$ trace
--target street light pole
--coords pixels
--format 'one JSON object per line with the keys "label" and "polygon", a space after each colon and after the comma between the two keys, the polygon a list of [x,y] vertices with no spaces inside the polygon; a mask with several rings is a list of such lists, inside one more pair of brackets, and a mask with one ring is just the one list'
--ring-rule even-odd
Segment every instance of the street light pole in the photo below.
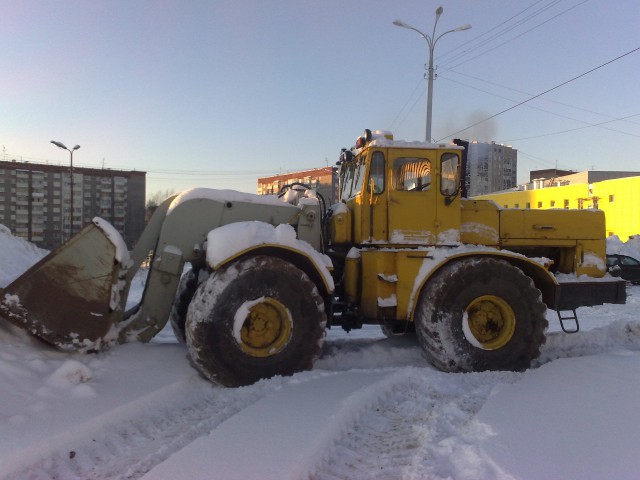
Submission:
{"label": "street light pole", "polygon": [[70,237],[73,236],[73,226],[74,204],[74,191],[73,168],[73,152],[81,147],[80,145],[76,145],[71,149],[67,148],[63,143],[56,141],[52,140],[51,143],[62,149],[69,151],[70,155],[70,219],[69,225],[70,231]]}
{"label": "street light pole", "polygon": [[428,69],[427,80],[427,105],[425,141],[431,142],[432,116],[433,82],[434,78],[433,53],[437,41],[445,35],[449,33],[471,29],[471,24],[466,24],[451,30],[445,32],[436,37],[435,34],[438,21],[440,16],[443,12],[443,7],[439,6],[436,10],[436,17],[431,36],[430,36],[400,20],[394,20],[392,23],[397,26],[415,31],[427,41],[429,53]]}

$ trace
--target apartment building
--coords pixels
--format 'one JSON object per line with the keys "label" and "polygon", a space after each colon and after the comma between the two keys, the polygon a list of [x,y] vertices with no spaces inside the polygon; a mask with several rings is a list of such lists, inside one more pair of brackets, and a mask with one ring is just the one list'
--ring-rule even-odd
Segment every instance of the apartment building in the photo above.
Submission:
{"label": "apartment building", "polygon": [[15,236],[21,237],[45,249],[54,249],[72,236],[97,216],[109,221],[119,232],[130,248],[134,245],[145,226],[145,206],[146,172],[74,167],[72,176],[69,166],[59,166],[15,161],[0,161],[0,222],[10,229]]}
{"label": "apartment building", "polygon": [[474,141],[469,143],[467,155],[467,167],[465,179],[468,195],[473,196],[486,194],[514,187],[517,185],[517,150],[511,147],[494,143],[482,143]]}
{"label": "apartment building", "polygon": [[261,178],[258,178],[258,186],[257,191],[259,195],[277,194],[285,186],[297,182],[309,185],[323,196],[328,207],[338,201],[338,176],[336,167],[323,167],[316,169],[301,171]]}

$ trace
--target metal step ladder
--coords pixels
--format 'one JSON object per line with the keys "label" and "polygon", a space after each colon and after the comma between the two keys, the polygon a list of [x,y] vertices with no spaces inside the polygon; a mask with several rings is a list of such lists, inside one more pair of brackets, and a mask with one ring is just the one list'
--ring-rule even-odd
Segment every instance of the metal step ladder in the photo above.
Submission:
{"label": "metal step ladder", "polygon": [[[575,333],[579,331],[579,323],[576,311],[576,309],[569,310],[556,310],[558,317],[562,330],[566,333]],[[574,328],[567,328],[564,322],[573,322],[575,326]],[[567,315],[563,316],[563,312],[566,312]]]}

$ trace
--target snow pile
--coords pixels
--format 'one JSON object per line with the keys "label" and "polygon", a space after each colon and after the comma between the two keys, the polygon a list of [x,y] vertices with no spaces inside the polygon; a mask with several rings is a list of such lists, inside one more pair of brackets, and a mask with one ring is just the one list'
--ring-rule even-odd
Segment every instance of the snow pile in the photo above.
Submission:
{"label": "snow pile", "polygon": [[258,204],[262,205],[281,206],[285,203],[275,195],[260,195],[241,192],[230,190],[223,190],[204,188],[194,188],[183,192],[176,196],[168,208],[167,215],[169,215],[181,204],[188,201],[198,199],[206,199],[221,202],[241,202]]}
{"label": "snow pile", "polygon": [[[151,479],[259,478],[263,479],[310,478],[317,480],[353,479],[524,480],[542,479],[629,480],[638,478],[640,370],[640,286],[628,286],[628,305],[608,305],[578,309],[582,330],[570,336],[561,332],[554,311],[547,314],[551,326],[536,367],[524,372],[441,373],[428,365],[414,337],[384,337],[378,326],[367,326],[348,335],[336,328],[330,330],[315,369],[285,378],[277,377],[238,389],[216,387],[202,379],[186,360],[186,348],[165,328],[151,344],[126,344],[98,354],[86,355],[56,351],[0,318],[0,476],[3,480],[42,479]],[[6,284],[46,253],[14,237],[0,227],[0,281]],[[144,282],[136,278],[132,290],[142,290]]]}
{"label": "snow pile", "polygon": [[33,244],[17,237],[14,237],[6,226],[0,224],[0,287],[5,287],[14,280],[33,264],[46,255],[48,251],[38,248]]}
{"label": "snow pile", "polygon": [[124,240],[118,231],[107,221],[99,217],[95,217],[92,221],[105,235],[115,247],[115,259],[122,265],[128,267],[129,265],[130,257],[128,249]]}
{"label": "snow pile", "polygon": [[617,351],[595,357],[565,358],[531,371],[516,383],[495,386],[491,397],[476,416],[476,421],[491,427],[492,436],[481,443],[482,450],[518,480],[557,479],[597,479],[636,480],[639,472],[638,449],[640,442],[640,430],[638,426],[637,402],[640,395],[640,352]]}
{"label": "snow pile", "polygon": [[640,260],[640,235],[633,235],[626,242],[622,242],[616,234],[607,238],[606,243],[606,250],[608,254],[617,254],[626,255]]}
{"label": "snow pile", "polygon": [[[403,148],[426,149],[430,149],[441,148],[443,144],[439,144],[421,141],[393,140],[392,132],[380,130],[372,131],[370,146]],[[453,144],[449,144],[448,147],[452,149],[457,149],[461,150],[464,148]]]}
{"label": "snow pile", "polygon": [[287,224],[281,224],[275,227],[264,222],[253,221],[228,224],[213,230],[207,236],[207,263],[215,268],[224,261],[237,255],[253,247],[264,245],[275,245],[299,252],[312,260],[318,270],[323,276],[325,283],[331,291],[334,287],[333,279],[329,271],[332,266],[331,260],[325,255],[318,252],[308,243],[297,239],[296,233],[293,227]]}

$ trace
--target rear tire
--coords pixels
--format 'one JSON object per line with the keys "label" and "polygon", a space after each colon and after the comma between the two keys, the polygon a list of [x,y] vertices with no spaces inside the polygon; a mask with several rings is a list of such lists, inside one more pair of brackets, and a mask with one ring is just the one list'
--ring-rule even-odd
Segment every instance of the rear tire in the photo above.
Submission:
{"label": "rear tire", "polygon": [[188,310],[186,324],[186,337],[191,360],[206,379],[225,386],[242,386],[277,375],[289,375],[311,368],[315,359],[319,356],[325,333],[326,317],[323,299],[316,286],[305,273],[290,263],[276,257],[258,256],[237,261],[211,275],[208,280],[199,286]]}
{"label": "rear tire", "polygon": [[444,267],[427,283],[420,296],[415,316],[418,339],[428,360],[441,371],[462,372],[493,370],[525,370],[540,353],[540,348],[545,342],[544,332],[548,325],[545,315],[546,307],[542,301],[540,291],[536,289],[531,279],[516,267],[503,260],[491,258],[471,258],[458,261]]}

